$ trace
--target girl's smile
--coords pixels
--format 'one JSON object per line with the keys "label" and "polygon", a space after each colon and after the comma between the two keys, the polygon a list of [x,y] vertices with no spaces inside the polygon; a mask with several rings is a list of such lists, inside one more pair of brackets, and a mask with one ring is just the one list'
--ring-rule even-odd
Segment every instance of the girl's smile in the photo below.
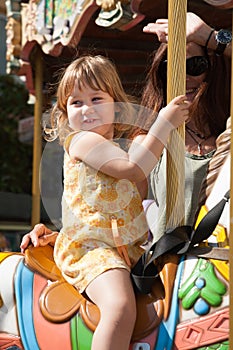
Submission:
{"label": "girl's smile", "polygon": [[108,93],[101,90],[95,90],[87,85],[83,85],[81,91],[78,87],[76,83],[72,92],[67,101],[67,113],[70,127],[74,130],[91,131],[95,132],[109,139],[113,138],[113,124],[115,115],[114,104],[114,100]]}
{"label": "girl's smile", "polygon": [[[90,116],[89,116],[85,114],[81,119],[81,129],[83,130],[87,128],[88,128],[89,131],[90,127],[93,128],[94,126],[98,126],[95,124],[100,124],[101,122],[97,116],[96,117]],[[86,125],[84,124],[89,124],[89,127],[88,125],[84,126]]]}

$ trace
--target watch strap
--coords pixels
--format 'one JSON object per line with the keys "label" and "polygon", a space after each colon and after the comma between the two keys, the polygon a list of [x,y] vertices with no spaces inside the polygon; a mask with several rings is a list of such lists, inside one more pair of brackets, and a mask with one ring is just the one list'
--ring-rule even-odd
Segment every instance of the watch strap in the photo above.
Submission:
{"label": "watch strap", "polygon": [[218,41],[217,46],[215,51],[216,55],[220,56],[221,55],[222,55],[227,45],[228,44],[223,44],[219,42]]}

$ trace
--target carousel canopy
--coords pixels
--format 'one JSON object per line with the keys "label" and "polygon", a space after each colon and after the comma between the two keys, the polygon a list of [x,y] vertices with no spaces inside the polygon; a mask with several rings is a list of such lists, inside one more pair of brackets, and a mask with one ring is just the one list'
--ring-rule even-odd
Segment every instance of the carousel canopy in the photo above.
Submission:
{"label": "carousel canopy", "polygon": [[[25,76],[28,89],[31,94],[35,93],[34,83],[35,77],[34,68],[35,56],[41,51],[43,58],[44,73],[43,78],[44,87],[53,82],[55,74],[64,64],[69,62],[76,56],[85,52],[92,52],[104,54],[111,58],[117,66],[126,91],[135,95],[140,95],[141,89],[144,83],[146,66],[148,66],[150,53],[158,47],[158,42],[155,37],[142,32],[143,26],[147,23],[168,16],[168,1],[162,0],[126,0],[120,1],[112,0],[110,8],[105,0],[78,0],[74,1],[70,0],[65,1],[57,0],[30,0],[25,2],[17,0],[6,0],[7,30],[7,72]],[[233,0],[188,0],[187,11],[194,12],[216,29],[231,27],[231,9],[233,5]]]}

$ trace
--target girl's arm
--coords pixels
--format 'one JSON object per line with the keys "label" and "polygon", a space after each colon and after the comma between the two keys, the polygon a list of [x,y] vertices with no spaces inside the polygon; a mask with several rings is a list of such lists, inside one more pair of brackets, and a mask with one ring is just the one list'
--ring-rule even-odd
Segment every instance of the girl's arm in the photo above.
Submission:
{"label": "girl's arm", "polygon": [[189,103],[185,101],[185,96],[178,96],[171,101],[166,107],[161,110],[156,120],[145,137],[136,138],[130,148],[128,153],[116,146],[110,141],[96,133],[88,131],[79,133],[73,137],[69,149],[70,157],[76,159],[81,160],[92,167],[118,179],[128,179],[134,182],[139,182],[147,178],[160,156],[169,136],[171,130],[176,128],[184,122],[188,117],[188,113]]}
{"label": "girl's arm", "polygon": [[48,228],[43,224],[38,224],[34,226],[33,230],[23,236],[20,246],[22,254],[23,253],[27,247],[31,244],[35,247],[50,245],[54,246],[58,233],[59,232],[53,231]]}
{"label": "girl's arm", "polygon": [[[148,178],[145,178],[145,179],[137,183],[136,184],[138,190],[142,200],[146,199],[148,194]],[[144,133],[143,135],[141,134],[140,136],[139,134],[135,140],[137,139],[139,141],[140,139],[141,143],[145,137]]]}
{"label": "girl's arm", "polygon": [[142,200],[145,200],[147,198],[148,192],[148,180],[146,177],[143,181],[136,183],[137,188],[139,193]]}

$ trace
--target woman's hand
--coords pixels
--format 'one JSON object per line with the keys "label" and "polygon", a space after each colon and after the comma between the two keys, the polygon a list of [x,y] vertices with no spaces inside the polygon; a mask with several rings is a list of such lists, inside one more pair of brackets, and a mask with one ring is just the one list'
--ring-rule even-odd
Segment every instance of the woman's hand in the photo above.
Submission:
{"label": "woman's hand", "polygon": [[[186,21],[186,36],[187,42],[194,42],[202,46],[205,46],[208,37],[212,29],[212,28],[203,21],[200,17],[193,13],[189,12],[188,11]],[[148,33],[152,33],[157,35],[159,41],[163,43],[168,43],[168,19],[157,19],[155,23],[149,23],[143,28],[143,32]]]}
{"label": "woman's hand", "polygon": [[158,40],[162,43],[167,43],[168,41],[168,19],[157,19],[155,23],[149,23],[143,28],[143,32],[148,33],[156,34],[158,38]]}
{"label": "woman's hand", "polygon": [[43,224],[38,224],[33,227],[32,231],[31,231],[23,236],[22,241],[20,247],[22,253],[24,253],[25,249],[31,244],[35,247],[41,246],[45,246],[49,244],[53,246],[54,246],[58,233],[59,232],[53,231],[48,228]]}

